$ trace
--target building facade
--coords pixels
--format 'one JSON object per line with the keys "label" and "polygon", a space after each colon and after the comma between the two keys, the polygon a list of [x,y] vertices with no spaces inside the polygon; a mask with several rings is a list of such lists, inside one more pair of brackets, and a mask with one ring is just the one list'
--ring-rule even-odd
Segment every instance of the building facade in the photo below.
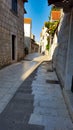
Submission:
{"label": "building facade", "polygon": [[31,38],[32,24],[32,19],[30,18],[24,18],[24,35],[25,47],[25,51],[27,48],[28,53],[31,53]]}
{"label": "building facade", "polygon": [[[50,42],[51,40],[50,46],[51,44],[49,52],[50,59],[53,59],[53,68],[55,66],[56,58],[57,51],[58,41],[58,29],[59,23],[58,23],[53,36],[50,37]],[[53,6],[51,13],[50,20],[51,24],[53,22],[59,22],[62,18],[63,14],[62,16],[63,12],[61,8],[60,10],[59,8]]]}
{"label": "building facade", "polygon": [[[55,61],[55,68],[58,76],[61,83],[64,96],[67,106],[68,109],[72,119],[73,121],[73,1],[71,0],[48,0],[49,4],[54,4],[58,7],[59,7],[63,8],[63,10],[60,22],[58,29],[58,34],[57,41],[58,45],[57,48],[58,48]],[[53,56],[55,52],[55,51],[54,51]],[[54,49],[56,50],[56,48]]]}
{"label": "building facade", "polygon": [[60,9],[56,10],[52,10],[51,13],[50,21],[52,22],[60,20],[61,14],[61,13]]}
{"label": "building facade", "polygon": [[31,53],[39,52],[39,44],[36,43],[35,39],[35,35],[31,34]]}
{"label": "building facade", "polygon": [[0,68],[7,65],[20,60],[23,59],[24,55],[24,24],[23,20],[24,10],[24,2],[27,2],[27,0],[0,0]]}
{"label": "building facade", "polygon": [[60,23],[58,29],[58,34],[57,39],[58,49],[56,59],[57,59],[56,64],[56,70],[58,74],[61,81],[63,87],[67,90],[71,90],[72,85],[73,69],[73,50],[72,52],[73,48],[73,7],[72,0],[71,1],[67,1],[59,0],[59,2],[57,1],[55,1],[55,4],[53,0],[50,0],[49,2],[54,4],[58,7],[62,6],[60,7],[63,8],[61,15],[61,18]]}
{"label": "building facade", "polygon": [[49,35],[47,32],[47,28],[44,26],[42,29],[42,31],[40,35],[40,49],[41,53],[46,53],[46,46],[48,43],[47,39]]}

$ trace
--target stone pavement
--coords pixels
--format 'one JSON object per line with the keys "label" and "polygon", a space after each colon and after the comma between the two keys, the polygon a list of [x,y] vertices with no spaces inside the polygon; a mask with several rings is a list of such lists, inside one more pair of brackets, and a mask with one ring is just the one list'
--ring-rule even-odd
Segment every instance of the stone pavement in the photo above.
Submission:
{"label": "stone pavement", "polygon": [[44,128],[43,126],[28,124],[29,119],[32,112],[33,112],[33,108],[34,96],[32,93],[32,82],[34,78],[35,74],[35,72],[27,78],[21,85],[18,89],[16,93],[15,93],[13,97],[4,110],[0,115],[0,130],[45,130],[42,128]]}
{"label": "stone pavement", "polygon": [[24,80],[24,81],[17,90],[13,97],[4,110],[0,115],[0,130],[73,130],[73,125],[68,112],[62,93],[59,82],[55,72],[53,70],[52,72],[52,67],[50,62],[43,62],[28,78]]}
{"label": "stone pavement", "polygon": [[46,62],[45,62],[38,68],[35,79],[34,80],[32,83],[32,93],[34,96],[34,106],[33,113],[32,113],[30,118],[29,120],[29,124],[33,124],[37,125],[44,126],[44,130],[73,130],[73,124],[72,122],[69,114],[63,97],[61,88],[57,77],[55,72],[52,72],[52,69],[50,63],[49,64],[49,69],[48,67],[48,63]]}
{"label": "stone pavement", "polygon": [[0,71],[0,113],[1,113],[8,103],[13,96],[14,94],[21,84],[33,71],[42,61],[45,57],[46,56],[43,56],[37,53],[34,53],[29,55],[27,56],[26,56],[24,60],[18,63],[16,63],[4,68],[1,70]]}

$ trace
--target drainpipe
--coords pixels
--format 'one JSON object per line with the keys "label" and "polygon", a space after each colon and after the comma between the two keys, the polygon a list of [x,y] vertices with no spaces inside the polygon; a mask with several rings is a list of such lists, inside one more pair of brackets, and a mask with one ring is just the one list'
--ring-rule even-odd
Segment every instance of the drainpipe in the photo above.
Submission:
{"label": "drainpipe", "polygon": [[72,27],[71,29],[72,25],[72,16],[73,8],[72,8],[70,17],[70,21],[69,32],[69,36],[68,43],[67,56],[66,65],[65,78],[66,76],[64,86],[66,90],[66,88],[67,76],[68,70],[68,66],[69,54],[70,47],[71,35],[71,31]]}

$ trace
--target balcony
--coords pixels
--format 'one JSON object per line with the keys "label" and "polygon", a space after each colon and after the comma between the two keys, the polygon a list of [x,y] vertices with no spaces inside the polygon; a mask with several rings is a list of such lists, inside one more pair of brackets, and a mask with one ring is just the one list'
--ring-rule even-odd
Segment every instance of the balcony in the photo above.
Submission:
{"label": "balcony", "polygon": [[60,8],[63,8],[65,12],[66,11],[70,11],[72,9],[73,5],[73,1],[71,0],[48,0],[48,5],[54,4],[56,6]]}

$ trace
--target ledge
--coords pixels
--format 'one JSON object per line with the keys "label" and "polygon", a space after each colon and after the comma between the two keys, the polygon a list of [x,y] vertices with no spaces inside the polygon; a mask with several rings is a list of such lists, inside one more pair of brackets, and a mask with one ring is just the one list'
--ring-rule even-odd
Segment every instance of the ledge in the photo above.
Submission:
{"label": "ledge", "polygon": [[71,0],[48,0],[48,5],[54,4],[56,6],[60,8],[62,8],[68,10],[72,8],[73,6],[73,1]]}
{"label": "ledge", "polygon": [[72,121],[73,123],[73,93],[69,90],[65,90],[63,87],[63,94],[65,101],[65,102],[67,106],[68,111],[70,115]]}

